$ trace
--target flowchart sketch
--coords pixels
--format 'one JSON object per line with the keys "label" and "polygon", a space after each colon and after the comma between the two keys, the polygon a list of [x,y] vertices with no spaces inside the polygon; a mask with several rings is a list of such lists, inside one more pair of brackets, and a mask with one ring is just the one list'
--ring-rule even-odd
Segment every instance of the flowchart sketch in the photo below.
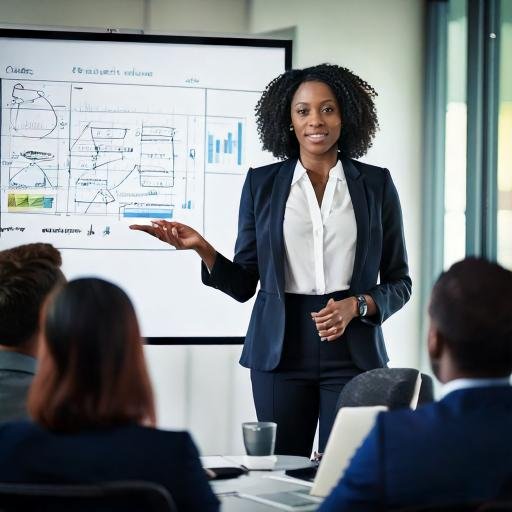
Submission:
{"label": "flowchart sketch", "polygon": [[[58,120],[57,114],[54,107],[47,97],[45,91],[34,86],[26,86],[21,83],[15,83],[12,89],[11,96],[10,121],[12,132],[18,136],[30,138],[44,138],[50,135],[57,128]],[[37,115],[33,114],[37,110]]]}
{"label": "flowchart sketch", "polygon": [[[127,244],[127,225],[149,219],[176,219],[202,228],[204,216],[204,163],[205,131],[204,90],[197,88],[66,82],[42,82],[2,80],[1,173],[1,196],[2,230],[11,223],[19,228],[28,214],[40,216],[41,231],[48,241],[62,247],[103,249],[116,248],[131,249],[148,248],[148,241],[132,236]],[[28,223],[34,224],[33,216]]]}

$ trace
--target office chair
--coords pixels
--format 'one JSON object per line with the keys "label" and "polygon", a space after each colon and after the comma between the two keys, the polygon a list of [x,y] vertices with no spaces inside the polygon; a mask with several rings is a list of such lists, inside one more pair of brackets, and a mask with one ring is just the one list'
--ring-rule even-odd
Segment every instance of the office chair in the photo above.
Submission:
{"label": "office chair", "polygon": [[87,512],[177,512],[176,506],[168,490],[159,484],[143,481],[114,481],[105,483],[83,484],[40,484],[18,483],[0,483],[0,512],[76,512],[80,511]]}
{"label": "office chair", "polygon": [[[340,393],[336,408],[347,407],[369,406],[382,405],[387,406],[390,410],[411,406],[411,401],[415,394],[419,372],[415,369],[403,368],[378,368],[359,374],[346,384]],[[432,379],[427,375],[421,373],[421,384],[416,403],[421,404],[433,401],[433,386]]]}
{"label": "office chair", "polygon": [[421,384],[419,396],[418,401],[418,406],[427,403],[434,402],[434,390],[433,379],[428,375],[424,373],[421,373]]}

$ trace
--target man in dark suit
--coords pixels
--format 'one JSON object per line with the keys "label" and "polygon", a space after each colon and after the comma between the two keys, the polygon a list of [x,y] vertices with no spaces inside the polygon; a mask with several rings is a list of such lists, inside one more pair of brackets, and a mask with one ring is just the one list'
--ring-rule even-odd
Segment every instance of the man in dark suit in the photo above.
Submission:
{"label": "man in dark suit", "polygon": [[0,421],[12,420],[26,417],[26,401],[27,393],[36,369],[36,363],[39,310],[48,293],[60,282],[65,280],[60,268],[61,258],[59,251],[49,244],[36,243],[21,246],[0,252]]}
{"label": "man in dark suit", "polygon": [[439,278],[433,289],[429,311],[431,321],[428,338],[428,350],[434,372],[443,385],[441,401],[414,410],[395,411],[379,415],[375,426],[352,460],[344,476],[321,507],[320,512],[365,511],[410,507],[479,502],[507,495],[512,492],[512,388],[509,383],[512,367],[512,272],[482,259],[469,258],[454,265]]}

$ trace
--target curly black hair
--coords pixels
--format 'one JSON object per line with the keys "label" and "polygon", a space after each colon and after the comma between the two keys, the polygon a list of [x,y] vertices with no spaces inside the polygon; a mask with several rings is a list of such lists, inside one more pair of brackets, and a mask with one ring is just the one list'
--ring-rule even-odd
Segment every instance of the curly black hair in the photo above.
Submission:
{"label": "curly black hair", "polygon": [[277,158],[291,158],[299,156],[299,145],[295,134],[289,129],[291,121],[291,101],[297,89],[303,82],[312,81],[323,82],[331,88],[341,109],[342,125],[341,135],[338,141],[338,148],[343,155],[353,159],[363,156],[372,145],[372,141],[379,126],[373,97],[377,96],[376,91],[366,82],[346,68],[329,64],[321,64],[300,70],[289,70],[274,79],[268,84],[255,108],[258,132],[264,149],[269,151]]}

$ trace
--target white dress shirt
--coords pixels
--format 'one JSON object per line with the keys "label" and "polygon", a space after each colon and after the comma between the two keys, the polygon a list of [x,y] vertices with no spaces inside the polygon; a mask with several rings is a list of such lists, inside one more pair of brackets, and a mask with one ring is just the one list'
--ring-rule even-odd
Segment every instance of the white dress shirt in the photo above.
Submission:
{"label": "white dress shirt", "polygon": [[313,187],[306,170],[299,160],[296,165],[285,210],[283,229],[285,252],[285,292],[309,295],[320,295],[342,290],[347,290],[350,286],[354,263],[357,232],[357,227],[352,203],[342,165],[340,160],[330,171],[320,208]]}

